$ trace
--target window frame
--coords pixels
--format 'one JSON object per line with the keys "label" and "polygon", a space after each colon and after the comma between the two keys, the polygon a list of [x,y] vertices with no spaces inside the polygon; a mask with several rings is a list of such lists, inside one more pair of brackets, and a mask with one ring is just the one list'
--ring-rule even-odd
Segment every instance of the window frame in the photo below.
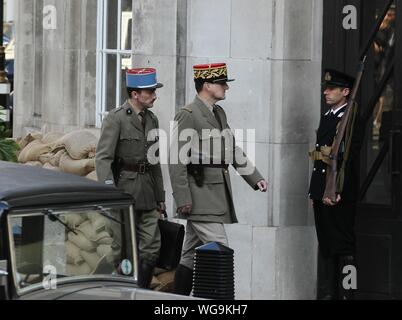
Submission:
{"label": "window frame", "polygon": [[116,49],[111,49],[107,48],[108,23],[109,11],[108,13],[109,0],[98,0],[97,13],[97,38],[96,61],[96,119],[95,124],[97,128],[100,128],[104,117],[108,113],[106,104],[107,80],[107,59],[108,55],[116,55],[115,101],[116,108],[122,104],[121,87],[121,78],[122,58],[129,56],[132,60],[132,49],[127,50],[121,49],[122,29],[122,0],[110,0],[113,1],[117,1],[117,26]]}

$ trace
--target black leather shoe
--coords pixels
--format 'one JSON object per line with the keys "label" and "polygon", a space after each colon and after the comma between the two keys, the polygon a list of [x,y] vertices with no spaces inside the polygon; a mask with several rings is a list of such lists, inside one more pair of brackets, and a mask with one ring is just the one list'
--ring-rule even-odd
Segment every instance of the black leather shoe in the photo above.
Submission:
{"label": "black leather shoe", "polygon": [[325,295],[318,300],[336,300],[334,296],[330,294],[327,294]]}
{"label": "black leather shoe", "polygon": [[333,257],[324,257],[319,254],[318,275],[317,298],[317,300],[337,300],[337,260]]}
{"label": "black leather shoe", "polygon": [[179,264],[179,265],[176,270],[175,274],[174,285],[174,293],[176,294],[185,295],[189,296],[192,290],[193,278],[193,270]]}

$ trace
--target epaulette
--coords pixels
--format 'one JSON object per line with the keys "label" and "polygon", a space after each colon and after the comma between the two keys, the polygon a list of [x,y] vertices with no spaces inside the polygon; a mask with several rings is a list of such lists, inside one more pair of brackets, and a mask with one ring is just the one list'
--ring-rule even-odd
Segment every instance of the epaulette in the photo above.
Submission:
{"label": "epaulette", "polygon": [[114,109],[113,108],[112,112],[116,113],[124,109],[122,108],[124,107],[119,107]]}
{"label": "epaulette", "polygon": [[190,113],[194,112],[190,109],[191,108],[185,107],[181,109],[184,110]]}

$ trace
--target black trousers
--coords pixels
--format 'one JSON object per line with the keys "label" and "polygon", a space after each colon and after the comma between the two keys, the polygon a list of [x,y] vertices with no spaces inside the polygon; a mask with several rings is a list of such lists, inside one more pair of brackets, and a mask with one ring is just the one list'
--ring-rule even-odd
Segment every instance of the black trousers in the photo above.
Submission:
{"label": "black trousers", "polygon": [[338,205],[332,207],[324,205],[321,201],[315,200],[313,201],[315,221],[320,253],[325,258],[337,256],[355,255],[355,228],[356,205],[355,203],[341,201]]}

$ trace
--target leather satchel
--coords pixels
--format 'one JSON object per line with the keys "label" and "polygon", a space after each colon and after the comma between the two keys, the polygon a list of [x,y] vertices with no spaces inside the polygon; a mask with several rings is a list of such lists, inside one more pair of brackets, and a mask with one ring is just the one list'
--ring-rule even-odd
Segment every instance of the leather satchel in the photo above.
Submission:
{"label": "leather satchel", "polygon": [[167,220],[167,214],[165,211],[163,214],[166,219],[159,219],[158,223],[161,236],[161,246],[159,258],[157,262],[157,267],[168,270],[173,270],[178,266],[181,256],[182,247],[185,233],[184,225]]}

